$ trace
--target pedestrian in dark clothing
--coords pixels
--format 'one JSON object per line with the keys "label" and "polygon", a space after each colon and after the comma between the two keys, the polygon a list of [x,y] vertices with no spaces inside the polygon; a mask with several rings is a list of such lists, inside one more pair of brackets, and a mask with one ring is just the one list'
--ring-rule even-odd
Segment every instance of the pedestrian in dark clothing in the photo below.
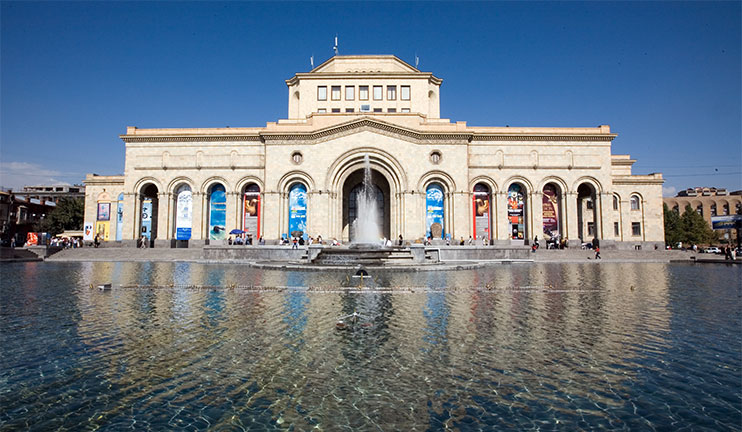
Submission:
{"label": "pedestrian in dark clothing", "polygon": [[602,259],[600,255],[600,248],[598,247],[596,247],[594,248],[595,252],[595,259]]}

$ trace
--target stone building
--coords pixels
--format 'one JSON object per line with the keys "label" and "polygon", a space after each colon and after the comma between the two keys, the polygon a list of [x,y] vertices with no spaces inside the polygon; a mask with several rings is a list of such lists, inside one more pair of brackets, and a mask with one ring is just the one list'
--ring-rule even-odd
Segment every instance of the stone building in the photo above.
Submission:
{"label": "stone building", "polygon": [[308,73],[298,73],[288,80],[288,117],[263,127],[160,129],[129,127],[121,138],[126,146],[125,175],[106,177],[89,175],[86,179],[86,225],[106,234],[106,239],[130,244],[144,236],[156,246],[195,246],[221,241],[235,228],[272,243],[285,236],[316,236],[348,242],[355,238],[354,222],[360,215],[355,199],[363,190],[364,167],[369,166],[379,219],[379,237],[414,240],[429,236],[435,239],[476,237],[478,244],[510,245],[527,244],[534,239],[566,239],[572,246],[599,238],[603,247],[662,244],[663,238],[661,174],[632,175],[633,160],[627,155],[611,155],[611,144],[616,135],[609,127],[559,128],[473,126],[440,118],[441,79],[428,72],[422,72],[394,56],[334,56]]}
{"label": "stone building", "polygon": [[[716,218],[722,216],[742,216],[742,190],[729,193],[726,189],[710,187],[696,187],[681,191],[674,197],[667,197],[662,199],[670,210],[676,211],[678,214],[682,214],[688,205],[705,219],[710,226],[712,226],[712,218]],[[735,244],[739,242],[737,229],[726,230],[722,235],[728,236],[727,240]]]}

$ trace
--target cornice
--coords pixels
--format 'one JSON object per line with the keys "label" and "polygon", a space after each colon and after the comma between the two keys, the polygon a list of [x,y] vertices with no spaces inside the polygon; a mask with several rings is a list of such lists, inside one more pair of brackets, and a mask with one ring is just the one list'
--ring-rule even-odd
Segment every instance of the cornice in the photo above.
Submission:
{"label": "cornice", "polygon": [[576,135],[544,134],[481,134],[473,133],[472,142],[481,141],[563,141],[598,142],[611,142],[618,134],[598,134]]}
{"label": "cornice", "polygon": [[214,142],[237,141],[253,141],[251,142],[261,141],[260,135],[245,135],[242,134],[238,135],[163,135],[120,135],[119,137],[126,143],[173,142]]}
{"label": "cornice", "polygon": [[658,178],[648,178],[644,176],[636,178],[638,177],[613,177],[611,182],[615,185],[660,185],[664,184],[664,179],[660,177]]}

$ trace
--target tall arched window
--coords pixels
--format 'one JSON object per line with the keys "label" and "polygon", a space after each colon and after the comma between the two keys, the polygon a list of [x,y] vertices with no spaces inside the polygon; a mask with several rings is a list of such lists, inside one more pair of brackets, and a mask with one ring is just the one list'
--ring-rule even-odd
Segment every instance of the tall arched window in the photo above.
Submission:
{"label": "tall arched window", "polygon": [[226,191],[224,186],[220,184],[214,184],[209,191],[209,240],[223,240],[227,238],[226,225]]}
{"label": "tall arched window", "polygon": [[444,209],[444,194],[442,186],[437,183],[432,183],[427,187],[426,194],[426,226],[427,236],[434,238],[445,238]]}
{"label": "tall arched window", "polygon": [[261,206],[260,186],[256,184],[250,184],[244,189],[243,200],[243,230],[257,238],[260,238]]}
{"label": "tall arched window", "polygon": [[300,183],[294,183],[289,190],[289,224],[288,235],[291,237],[302,237],[306,239],[308,238],[307,229],[307,190],[306,186]]}
{"label": "tall arched window", "polygon": [[543,190],[542,203],[543,232],[547,240],[559,238],[561,233],[560,227],[561,219],[560,215],[561,201],[561,195],[557,186],[551,183],[544,186]]}
{"label": "tall arched window", "polygon": [[631,197],[630,202],[631,210],[640,210],[640,200],[638,196],[634,195],[632,196]]}

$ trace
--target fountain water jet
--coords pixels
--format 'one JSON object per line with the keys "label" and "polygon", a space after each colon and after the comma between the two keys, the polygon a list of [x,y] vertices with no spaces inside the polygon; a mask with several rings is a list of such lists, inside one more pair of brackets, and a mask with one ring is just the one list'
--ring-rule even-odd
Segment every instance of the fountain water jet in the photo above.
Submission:
{"label": "fountain water jet", "polygon": [[372,178],[369,155],[367,153],[364,157],[364,175],[363,184],[360,192],[356,197],[358,211],[357,218],[353,223],[355,234],[352,244],[357,247],[378,247],[380,238],[379,227],[379,218],[376,200],[376,189],[372,182]]}

